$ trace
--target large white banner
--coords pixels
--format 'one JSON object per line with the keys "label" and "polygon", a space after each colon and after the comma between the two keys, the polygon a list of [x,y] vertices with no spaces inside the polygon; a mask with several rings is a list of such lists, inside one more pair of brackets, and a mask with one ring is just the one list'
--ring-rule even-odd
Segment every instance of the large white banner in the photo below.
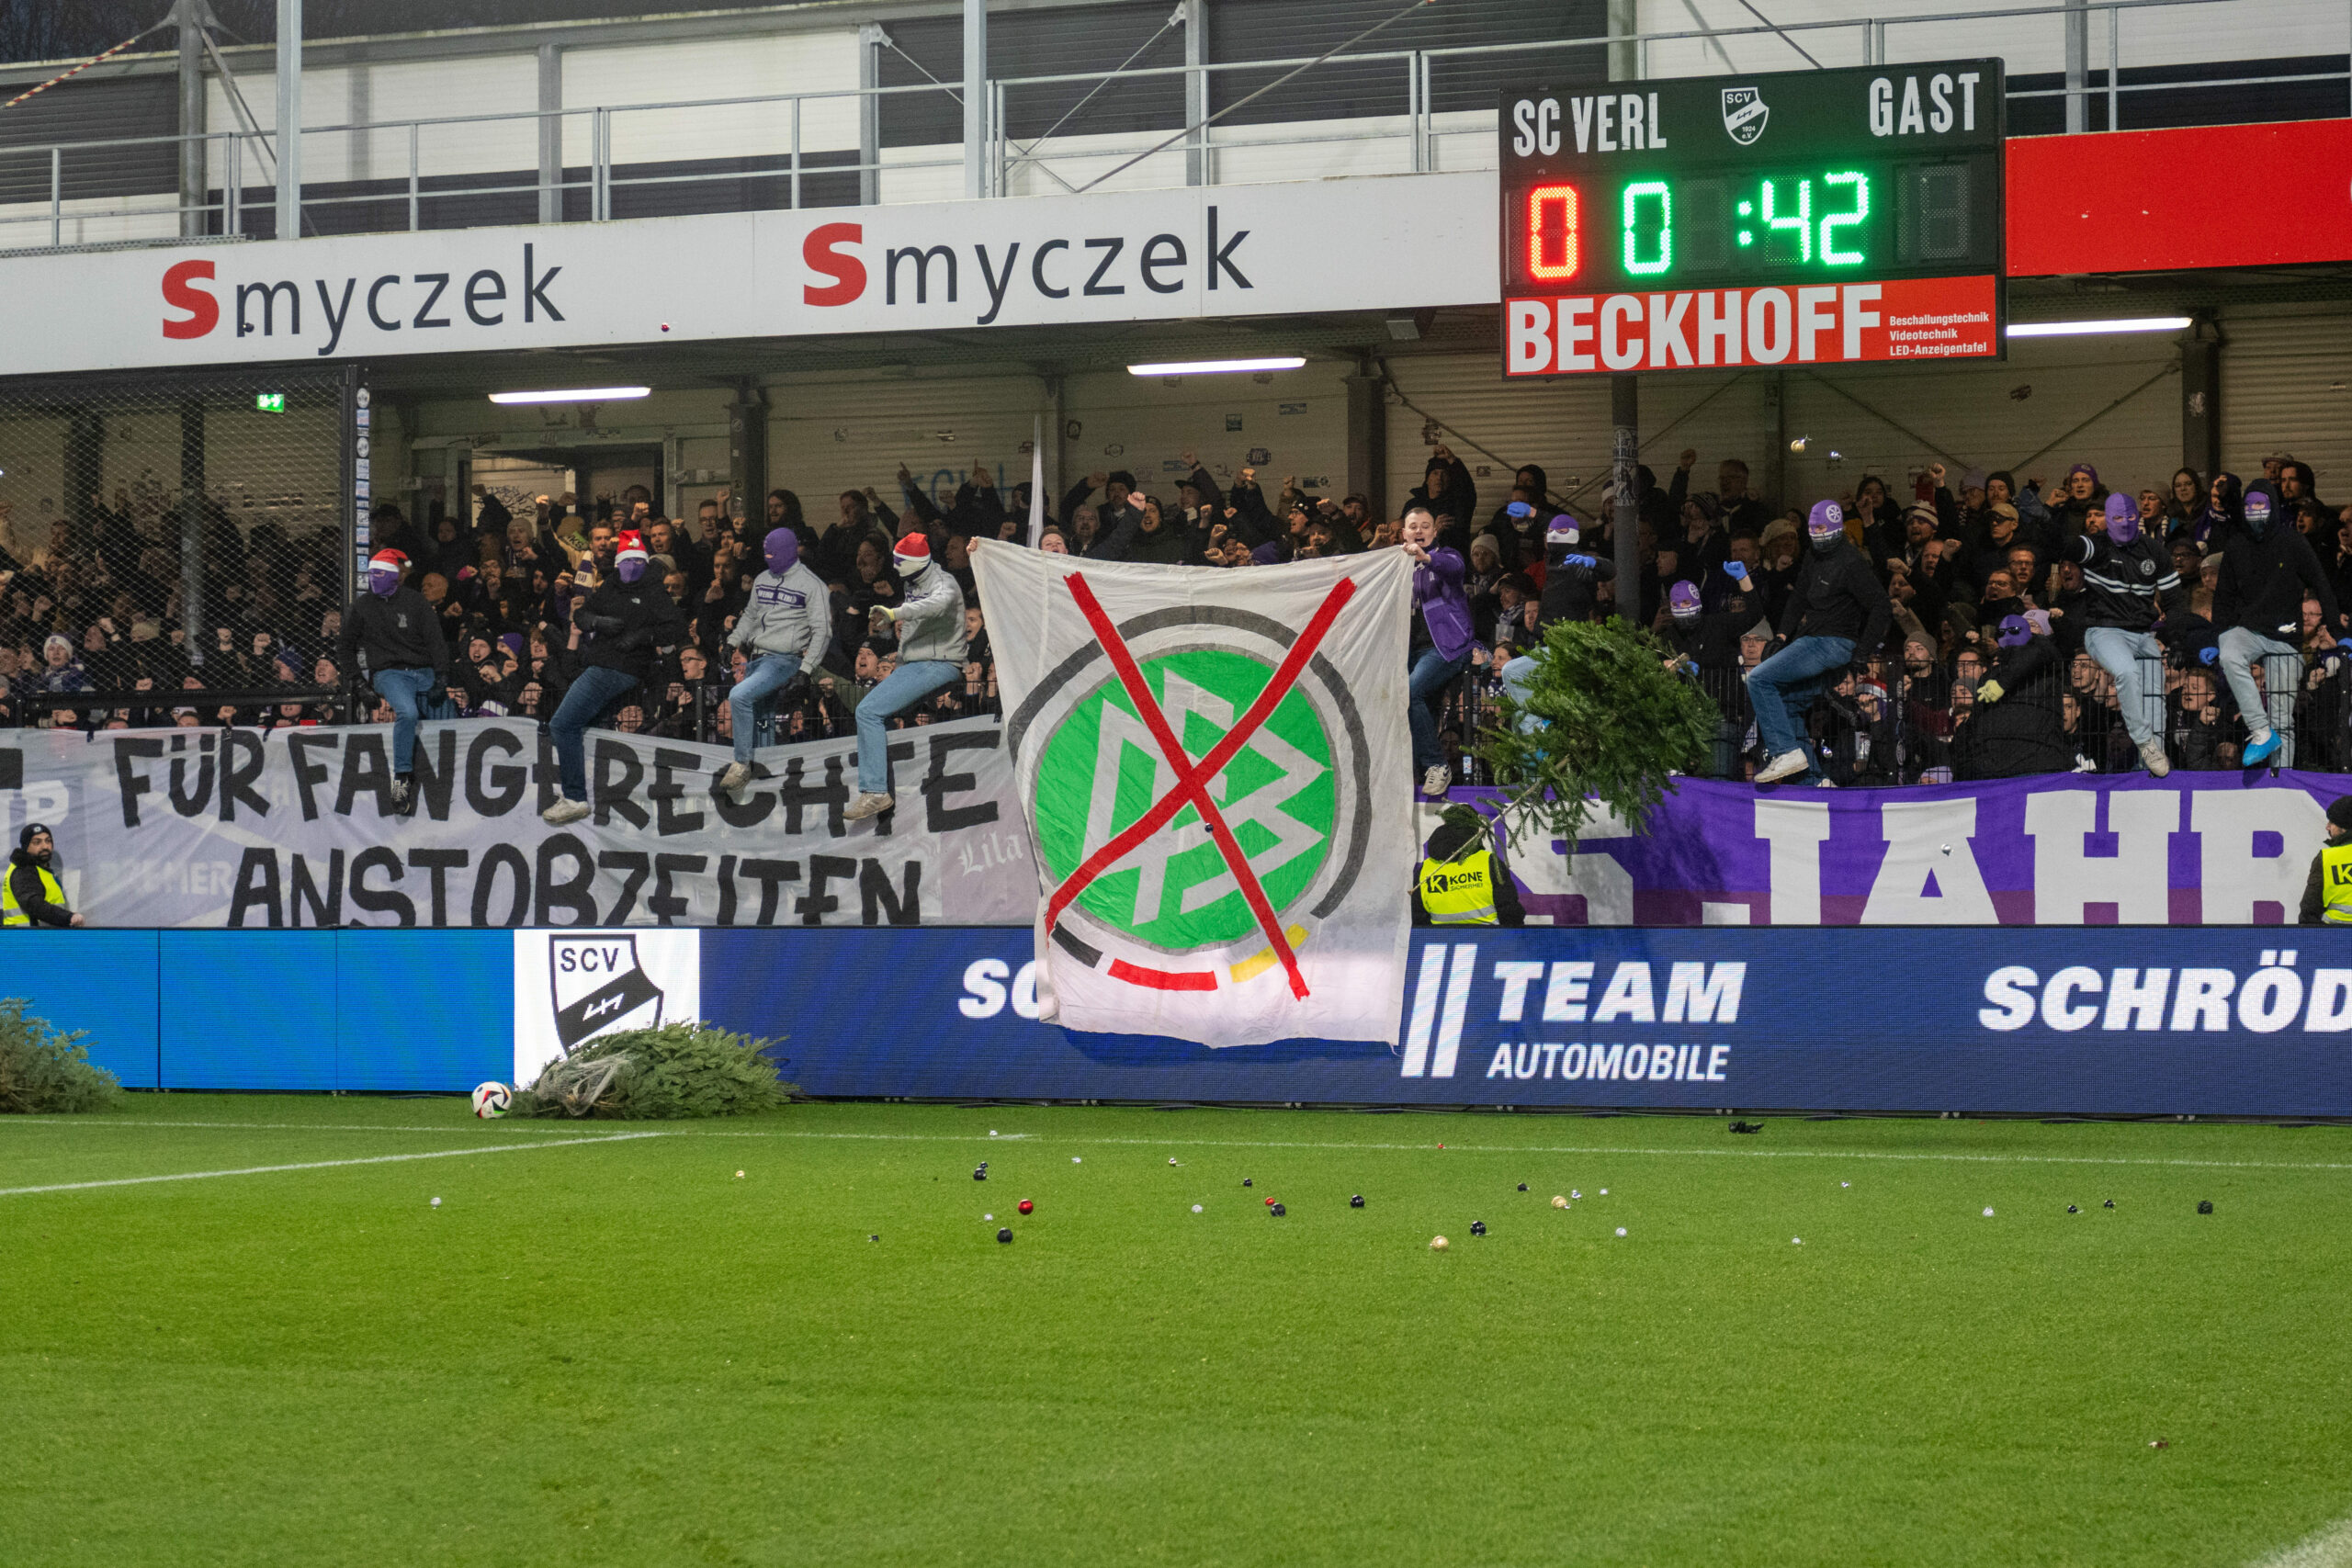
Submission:
{"label": "large white banner", "polygon": [[243,244],[200,243],[12,259],[0,265],[0,375],[627,344],[1242,316],[1490,303],[1498,298],[1493,174],[1464,174],[947,203],[704,215],[613,222],[367,234]]}
{"label": "large white banner", "polygon": [[424,725],[415,761],[421,805],[412,818],[391,812],[390,727],[212,731],[23,732],[7,737],[21,776],[9,820],[47,822],[59,841],[68,900],[96,926],[378,927],[887,926],[922,923],[1025,923],[1031,909],[1029,850],[995,720],[967,720],[900,731],[890,746],[902,807],[882,818],[845,824],[841,811],[855,793],[854,739],[760,750],[753,781],[735,796],[716,790],[727,749],[592,729],[585,753],[594,815],[568,828],[548,828],[537,815],[559,795],[553,746],[529,720],[480,719]]}
{"label": "large white banner", "polygon": [[1400,549],[1240,571],[1108,563],[991,547],[973,556],[991,619],[1015,788],[1032,829],[1039,879],[1035,927],[1040,1017],[1080,1030],[1174,1036],[1220,1047],[1300,1038],[1396,1041],[1408,931],[1412,796],[1406,711],[1411,564]]}

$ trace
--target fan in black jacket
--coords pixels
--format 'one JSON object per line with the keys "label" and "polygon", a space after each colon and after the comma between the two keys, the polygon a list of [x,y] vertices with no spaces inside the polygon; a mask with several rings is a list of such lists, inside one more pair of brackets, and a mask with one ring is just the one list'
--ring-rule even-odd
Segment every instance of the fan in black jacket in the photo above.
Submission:
{"label": "fan in black jacket", "polygon": [[2000,779],[2068,771],[2074,759],[2064,733],[2061,666],[2051,638],[2036,634],[2025,616],[2008,615],[2000,622],[1996,640],[2000,650],[1985,681],[1977,688],[1975,710],[1955,731],[1952,742],[1953,772],[1956,781]]}
{"label": "fan in black jacket", "polygon": [[1787,645],[1748,672],[1747,690],[1768,760],[1755,778],[1759,785],[1803,774],[1809,784],[1824,780],[1816,758],[1800,739],[1799,720],[1829,682],[1858,658],[1866,659],[1883,646],[1892,618],[1889,599],[1867,557],[1845,538],[1843,510],[1836,501],[1816,502],[1806,523],[1813,552],[1800,569],[1795,588],[1782,610],[1778,631]]}
{"label": "fan in black jacket", "polygon": [[563,798],[549,807],[542,818],[553,826],[572,822],[589,815],[584,757],[584,731],[637,690],[651,671],[658,650],[683,643],[687,633],[684,616],[661,582],[647,572],[648,552],[640,534],[628,530],[618,536],[616,561],[616,581],[599,583],[573,611],[572,623],[582,635],[581,668],[548,726],[559,757]]}
{"label": "fan in black jacket", "polygon": [[[2170,767],[2164,742],[2163,649],[2153,634],[2157,623],[2186,615],[2191,600],[2164,544],[2142,531],[2142,521],[2133,499],[2118,492],[2109,494],[2103,505],[2103,531],[2069,539],[2066,554],[2082,567],[2085,590],[2068,622],[2082,628],[2084,649],[2114,678],[2122,723],[2152,777],[2165,777]],[[2148,665],[2157,679],[2152,687],[2143,687],[2141,671]]]}
{"label": "fan in black jacket", "polygon": [[2291,525],[2266,486],[2256,486],[2245,491],[2239,525],[2215,531],[2222,558],[2213,597],[2213,621],[2221,627],[2219,662],[2251,736],[2241,762],[2250,768],[2270,761],[2282,768],[2293,765],[2293,703],[2302,671],[2296,663],[2291,680],[2273,682],[2267,704],[2251,673],[2255,660],[2278,658],[2282,671],[2298,651],[2304,595],[2317,599],[2329,630],[2342,630],[2343,621],[2332,584],[2307,541]]}
{"label": "fan in black jacket", "polygon": [[419,719],[456,717],[444,694],[450,681],[450,656],[435,610],[416,589],[401,583],[404,558],[398,550],[384,549],[371,558],[368,574],[368,592],[345,609],[338,649],[337,668],[356,674],[355,653],[366,654],[368,683],[394,710],[392,806],[401,815],[413,815],[417,802],[412,772]]}

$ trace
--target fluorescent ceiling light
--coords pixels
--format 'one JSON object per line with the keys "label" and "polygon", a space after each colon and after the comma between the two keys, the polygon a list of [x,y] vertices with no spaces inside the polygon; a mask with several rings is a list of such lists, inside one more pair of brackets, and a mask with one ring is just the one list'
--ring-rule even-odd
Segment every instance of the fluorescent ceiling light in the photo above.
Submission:
{"label": "fluorescent ceiling light", "polygon": [[2125,333],[2176,332],[2187,329],[2193,323],[2191,318],[2174,316],[2046,322],[2012,322],[2007,329],[2007,335],[2014,337],[2057,336]]}
{"label": "fluorescent ceiling light", "polygon": [[1131,375],[1141,377],[1163,377],[1208,374],[1257,372],[1295,369],[1303,367],[1306,360],[1302,356],[1276,356],[1272,357],[1171,363],[1131,365],[1127,367]]}
{"label": "fluorescent ceiling light", "polygon": [[499,404],[530,404],[615,400],[644,398],[650,395],[650,388],[638,386],[513,391],[488,394],[490,401]]}

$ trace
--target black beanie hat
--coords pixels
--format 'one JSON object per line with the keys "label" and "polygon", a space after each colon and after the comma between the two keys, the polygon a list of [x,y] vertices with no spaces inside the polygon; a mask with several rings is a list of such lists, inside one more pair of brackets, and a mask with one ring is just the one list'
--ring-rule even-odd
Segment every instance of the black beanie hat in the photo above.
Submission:
{"label": "black beanie hat", "polygon": [[2336,797],[2327,807],[2326,816],[2330,823],[2348,833],[2352,833],[2352,794]]}
{"label": "black beanie hat", "polygon": [[[28,849],[31,839],[37,835],[51,834],[51,829],[44,824],[38,822],[28,822],[20,831],[18,845],[19,850]],[[2352,797],[2346,797],[2348,801],[2352,801]]]}

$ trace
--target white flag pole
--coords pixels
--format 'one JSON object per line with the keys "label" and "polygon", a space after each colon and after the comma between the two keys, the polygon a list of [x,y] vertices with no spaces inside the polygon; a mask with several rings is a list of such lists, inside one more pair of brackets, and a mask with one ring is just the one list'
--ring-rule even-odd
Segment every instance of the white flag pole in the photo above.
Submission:
{"label": "white flag pole", "polygon": [[1030,513],[1027,543],[1033,549],[1040,547],[1046,516],[1045,479],[1042,452],[1042,414],[1035,416],[1034,424]]}

